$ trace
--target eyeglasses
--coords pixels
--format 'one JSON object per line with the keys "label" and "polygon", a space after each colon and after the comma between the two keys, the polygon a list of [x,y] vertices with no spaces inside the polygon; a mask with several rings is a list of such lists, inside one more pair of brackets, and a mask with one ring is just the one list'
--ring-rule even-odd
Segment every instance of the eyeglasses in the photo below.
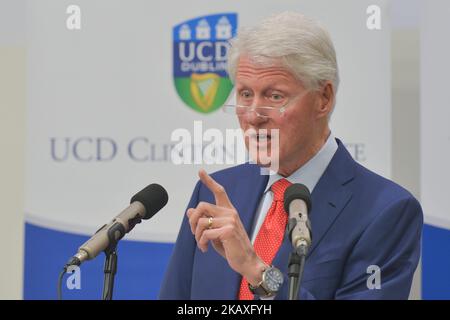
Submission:
{"label": "eyeglasses", "polygon": [[255,112],[258,117],[264,119],[264,120],[276,118],[281,116],[285,113],[286,109],[296,101],[302,98],[309,91],[306,91],[301,94],[288,101],[287,103],[283,105],[278,107],[272,106],[257,106],[257,107],[238,105],[225,105],[221,108],[226,114],[235,115],[239,117],[247,116],[253,112]]}

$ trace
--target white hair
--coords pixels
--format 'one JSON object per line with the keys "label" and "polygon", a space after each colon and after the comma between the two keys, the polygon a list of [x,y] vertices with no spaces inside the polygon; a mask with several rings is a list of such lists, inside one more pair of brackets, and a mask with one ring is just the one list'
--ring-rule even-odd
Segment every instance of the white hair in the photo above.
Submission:
{"label": "white hair", "polygon": [[336,93],[339,83],[338,67],[335,50],[329,34],[325,28],[317,21],[299,13],[285,12],[265,18],[260,24],[253,27],[241,28],[238,32],[238,36],[230,41],[231,46],[228,55],[228,72],[232,81],[234,82],[240,56],[245,55],[255,62],[264,66],[279,63],[301,81],[307,89],[318,89],[326,81],[332,81]]}

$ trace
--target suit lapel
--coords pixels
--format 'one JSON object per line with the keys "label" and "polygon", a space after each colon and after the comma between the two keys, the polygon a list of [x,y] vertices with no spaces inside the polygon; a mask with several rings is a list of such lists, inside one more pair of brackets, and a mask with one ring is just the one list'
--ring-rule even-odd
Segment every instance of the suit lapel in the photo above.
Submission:
{"label": "suit lapel", "polygon": [[351,192],[335,181],[330,180],[330,181],[320,184],[317,189],[315,189],[312,195],[312,201],[315,205],[312,209],[310,215],[312,230],[312,244],[309,251],[309,255],[314,251],[321,241],[326,233],[350,200],[352,196],[352,192]]}
{"label": "suit lapel", "polygon": [[[345,185],[354,178],[355,162],[342,144],[338,139],[338,148],[330,163],[314,189],[312,195],[312,209],[309,215],[311,221],[312,233],[312,245],[309,251],[308,256],[315,250],[329,229],[351,199],[352,193]],[[275,258],[273,264],[286,274],[289,255],[292,251],[292,246],[289,238],[286,234],[282,245]],[[280,292],[287,292],[287,280],[286,280]],[[280,295],[276,299],[286,299],[288,298]]]}
{"label": "suit lapel", "polygon": [[352,191],[345,185],[354,178],[355,162],[342,143],[338,139],[338,149],[330,164],[324,174],[319,181],[312,194],[312,209],[310,215],[312,230],[312,245],[308,253],[311,254],[319,244],[326,233],[350,200],[352,196]]}

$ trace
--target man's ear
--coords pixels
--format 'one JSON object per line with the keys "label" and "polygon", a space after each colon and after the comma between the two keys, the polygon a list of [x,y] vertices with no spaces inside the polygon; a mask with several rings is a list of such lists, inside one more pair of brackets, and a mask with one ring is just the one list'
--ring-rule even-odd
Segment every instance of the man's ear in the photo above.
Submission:
{"label": "man's ear", "polygon": [[331,81],[327,81],[318,89],[317,93],[318,97],[317,104],[317,118],[329,117],[328,116],[332,114],[330,113],[332,112],[335,100],[335,92],[334,87]]}

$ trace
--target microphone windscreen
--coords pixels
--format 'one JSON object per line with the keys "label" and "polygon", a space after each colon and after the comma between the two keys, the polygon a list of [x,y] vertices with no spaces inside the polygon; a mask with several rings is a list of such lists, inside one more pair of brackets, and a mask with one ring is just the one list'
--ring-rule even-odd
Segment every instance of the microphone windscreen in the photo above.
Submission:
{"label": "microphone windscreen", "polygon": [[168,201],[168,196],[167,192],[161,185],[157,184],[150,184],[131,198],[130,203],[137,201],[143,204],[146,210],[146,213],[144,219],[149,219],[166,205]]}
{"label": "microphone windscreen", "polygon": [[306,204],[309,212],[311,209],[311,195],[309,190],[306,186],[302,184],[297,183],[291,185],[285,190],[284,197],[284,208],[286,212],[289,212],[289,206],[292,201],[296,199],[300,199],[304,201]]}

